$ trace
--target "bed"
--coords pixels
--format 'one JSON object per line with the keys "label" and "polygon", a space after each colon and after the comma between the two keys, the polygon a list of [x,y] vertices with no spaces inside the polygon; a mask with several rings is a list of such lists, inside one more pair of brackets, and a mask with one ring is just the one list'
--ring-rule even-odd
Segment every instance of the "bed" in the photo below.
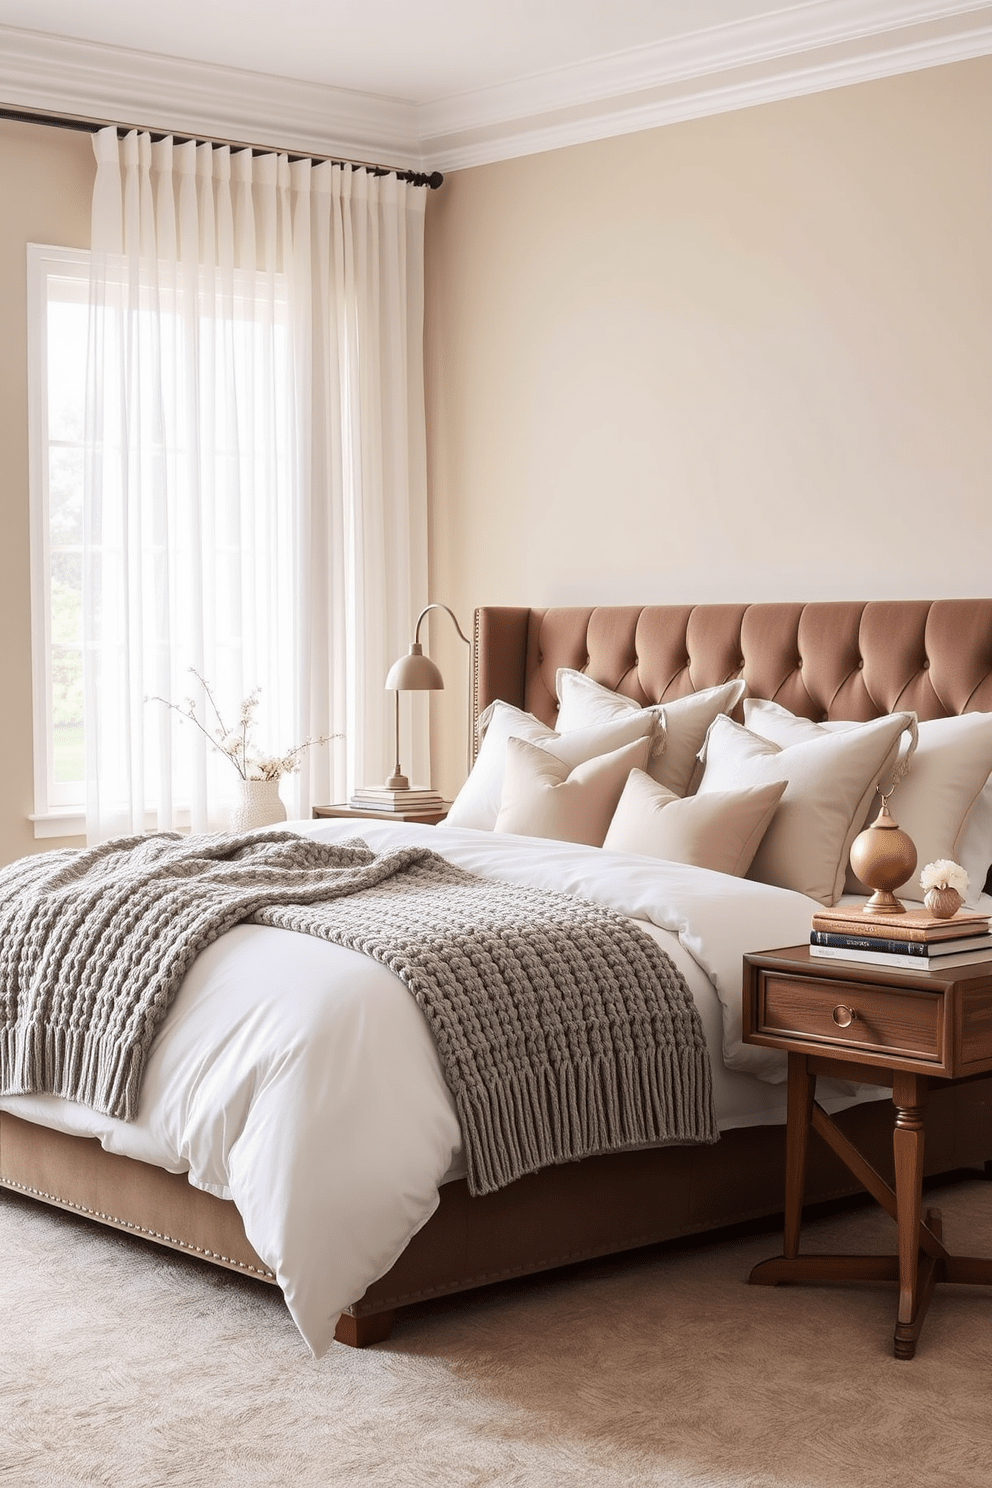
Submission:
{"label": "bed", "polygon": [[[376,1139],[397,1160],[391,1182],[403,1191],[403,1214],[379,1225],[374,1194],[361,1224],[350,1219],[367,1186],[362,1166],[366,1123],[351,1131],[340,1187],[297,1215],[297,1228],[312,1240],[330,1214],[355,1254],[341,1274],[365,1278],[321,1322],[300,1328],[317,1354],[334,1338],[358,1346],[387,1338],[396,1309],[421,1300],[776,1213],[782,1209],[784,1087],[741,1068],[727,1071],[713,1047],[725,1090],[721,1140],[713,1145],[664,1146],[600,1155],[534,1172],[495,1192],[472,1198],[458,1162],[458,1131],[442,1092],[433,1091],[422,1118],[431,1131],[432,1157],[413,1178],[405,1176],[404,1121]],[[766,700],[807,723],[865,722],[910,709],[922,721],[992,713],[992,600],[618,607],[551,609],[485,608],[475,615],[475,717],[497,700],[551,728],[559,715],[556,679],[562,668],[642,707],[669,703],[742,678],[747,696]],[[173,1141],[175,1172],[157,1165],[155,1142],[134,1136],[53,1106],[51,1097],[17,1096],[0,1101],[0,1185],[283,1287],[295,1318],[306,1306],[271,1256],[265,1218],[254,1201],[250,1172],[240,1173],[240,1208],[231,1200],[231,1172],[208,1172],[214,1159],[197,1157],[191,1121]],[[725,899],[709,891],[714,875],[689,872],[693,911],[716,946],[721,919],[739,918],[730,949],[701,950],[675,896],[674,875],[642,858],[583,847],[573,850],[467,827],[407,827],[370,823],[362,835],[376,851],[409,840],[427,843],[470,870],[607,897],[628,913],[619,885],[629,873],[639,895],[658,894],[658,933],[698,992],[711,1047],[726,1039],[743,952],[805,939],[810,905],[803,895],[741,884]],[[307,936],[241,925],[198,960],[168,1021],[192,1047],[221,1022],[232,987],[247,1001],[285,974],[282,934],[302,944],[302,959],[318,957]],[[347,1016],[375,1026],[391,1049],[366,1042],[352,1078],[388,1108],[405,1048],[431,1044],[409,997],[385,989],[378,969],[347,973],[368,991],[349,1000]],[[928,1114],[927,1171],[933,1173],[984,1165],[992,1156],[989,1080],[933,1093]],[[269,1189],[295,1168],[312,1112],[300,1107],[297,1147],[292,1119],[266,1123],[277,1152],[228,1144],[224,1162],[266,1174]],[[884,1171],[890,1145],[891,1103],[850,1089],[834,1095],[842,1125]],[[808,1197],[820,1200],[851,1191],[851,1178],[825,1149],[812,1152]],[[320,1086],[326,1050],[295,1049],[290,1090]],[[298,827],[333,841],[355,833],[355,824],[326,821]],[[183,1110],[211,1102],[210,1071],[201,1071]],[[170,1084],[169,1040],[159,1039],[158,1083]],[[320,1032],[330,1050],[341,1028],[330,1019]],[[334,1117],[344,1131],[356,1118],[339,1106]],[[224,1059],[238,1057],[233,1033]],[[326,1293],[312,1307],[327,1312]]]}

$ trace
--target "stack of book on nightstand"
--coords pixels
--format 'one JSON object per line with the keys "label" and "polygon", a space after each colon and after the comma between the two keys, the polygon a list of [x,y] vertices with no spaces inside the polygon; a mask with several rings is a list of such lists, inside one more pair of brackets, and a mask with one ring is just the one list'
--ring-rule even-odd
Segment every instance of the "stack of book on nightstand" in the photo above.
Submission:
{"label": "stack of book on nightstand", "polygon": [[865,915],[854,905],[822,909],[813,915],[810,942],[810,956],[913,970],[940,970],[992,959],[992,936],[989,916],[960,910],[951,919],[938,919],[924,909],[892,915]]}
{"label": "stack of book on nightstand", "polygon": [[426,811],[443,806],[442,797],[437,790],[418,788],[396,789],[369,786],[356,789],[349,804],[356,809],[367,809],[385,812],[390,811]]}

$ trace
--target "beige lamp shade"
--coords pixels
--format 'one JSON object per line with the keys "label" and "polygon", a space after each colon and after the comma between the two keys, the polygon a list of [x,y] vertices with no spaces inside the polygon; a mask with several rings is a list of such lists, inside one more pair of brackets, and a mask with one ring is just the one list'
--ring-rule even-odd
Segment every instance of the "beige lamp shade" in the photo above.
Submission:
{"label": "beige lamp shade", "polygon": [[437,690],[445,688],[443,678],[437,666],[428,656],[424,655],[422,645],[413,642],[406,657],[397,660],[390,669],[385,684],[385,690],[407,691],[416,690]]}

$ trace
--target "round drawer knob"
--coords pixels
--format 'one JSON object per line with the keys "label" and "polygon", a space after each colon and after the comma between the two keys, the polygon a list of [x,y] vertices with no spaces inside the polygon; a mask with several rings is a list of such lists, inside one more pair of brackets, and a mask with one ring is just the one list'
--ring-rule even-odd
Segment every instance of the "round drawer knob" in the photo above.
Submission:
{"label": "round drawer knob", "polygon": [[857,1016],[856,1012],[852,1009],[843,1005],[839,1005],[833,1009],[832,1018],[835,1024],[840,1027],[845,1028],[849,1026],[856,1020]]}

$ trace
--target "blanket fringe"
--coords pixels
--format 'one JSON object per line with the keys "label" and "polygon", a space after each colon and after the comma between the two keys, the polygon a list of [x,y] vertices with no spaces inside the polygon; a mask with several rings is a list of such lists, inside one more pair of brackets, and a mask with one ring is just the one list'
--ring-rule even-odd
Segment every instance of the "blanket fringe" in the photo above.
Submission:
{"label": "blanket fringe", "polygon": [[660,1143],[713,1143],[720,1137],[713,1112],[711,1067],[705,1048],[661,1048],[635,1057],[624,1056],[619,1065],[605,1058],[585,1060],[579,1065],[507,1074],[495,1091],[484,1087],[462,1088],[456,1095],[456,1106],[463,1133],[470,1191],[474,1196],[492,1192],[541,1168],[594,1155]]}

